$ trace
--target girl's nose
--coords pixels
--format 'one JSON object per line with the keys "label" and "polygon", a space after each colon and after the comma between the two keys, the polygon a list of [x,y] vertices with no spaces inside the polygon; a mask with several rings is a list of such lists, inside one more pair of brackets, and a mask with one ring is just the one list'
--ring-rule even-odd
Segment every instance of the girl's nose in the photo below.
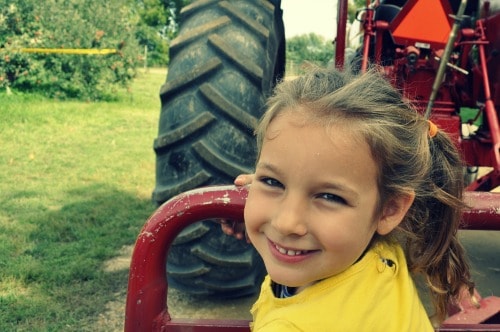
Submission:
{"label": "girl's nose", "polygon": [[305,204],[301,203],[300,200],[294,199],[291,197],[285,197],[281,203],[277,212],[273,217],[271,223],[275,229],[279,231],[282,235],[294,235],[303,236],[308,233],[306,221],[307,212]]}

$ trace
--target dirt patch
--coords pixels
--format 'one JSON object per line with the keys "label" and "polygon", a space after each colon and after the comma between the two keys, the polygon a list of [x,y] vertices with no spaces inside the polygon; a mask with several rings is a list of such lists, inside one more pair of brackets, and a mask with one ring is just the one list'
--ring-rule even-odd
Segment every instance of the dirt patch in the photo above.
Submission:
{"label": "dirt patch", "polygon": [[128,246],[123,246],[120,250],[118,256],[112,259],[105,262],[104,265],[104,272],[113,272],[117,271],[128,270],[130,265],[131,258],[134,246],[130,245]]}
{"label": "dirt patch", "polygon": [[[114,294],[114,300],[107,303],[106,306],[105,312],[100,314],[95,325],[94,331],[123,331],[124,327],[125,308],[127,285],[124,285],[120,291]],[[112,272],[128,270],[130,265],[131,257],[134,246],[130,245],[131,246],[125,246],[120,249],[118,256],[104,263],[104,270],[107,272]]]}
{"label": "dirt patch", "polygon": [[109,332],[114,331],[118,332],[124,330],[124,317],[126,294],[126,290],[115,293],[115,300],[111,301],[106,304],[106,310],[104,313],[100,314],[98,318],[94,328],[92,330],[99,332]]}

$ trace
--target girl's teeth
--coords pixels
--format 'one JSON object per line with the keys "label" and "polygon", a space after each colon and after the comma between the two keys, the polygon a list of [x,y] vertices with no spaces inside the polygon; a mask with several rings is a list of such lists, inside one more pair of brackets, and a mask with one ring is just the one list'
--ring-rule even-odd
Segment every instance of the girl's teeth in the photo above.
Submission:
{"label": "girl's teeth", "polygon": [[283,248],[276,246],[276,248],[281,254],[285,254],[289,256],[293,256],[302,254],[302,251],[298,250],[299,251],[291,250],[287,250]]}

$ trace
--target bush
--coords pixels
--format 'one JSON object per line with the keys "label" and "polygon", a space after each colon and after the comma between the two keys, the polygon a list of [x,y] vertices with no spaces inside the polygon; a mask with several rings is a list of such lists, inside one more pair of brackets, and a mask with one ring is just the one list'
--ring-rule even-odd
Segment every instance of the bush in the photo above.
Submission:
{"label": "bush", "polygon": [[310,33],[297,36],[287,39],[286,44],[287,72],[289,74],[296,75],[300,73],[304,67],[305,69],[310,65],[328,66],[332,62],[334,53],[334,48],[331,42],[327,40],[323,37],[314,33]]}
{"label": "bush", "polygon": [[[0,0],[0,87],[10,87],[25,91],[36,91],[51,97],[95,100],[111,98],[118,87],[127,85],[134,76],[139,56],[139,48],[135,37],[138,18],[133,8],[133,3],[128,0],[69,0],[65,1],[51,0]],[[106,48],[117,49],[119,53],[107,55],[86,55],[27,53],[20,52],[21,48],[85,49],[94,48]]]}
{"label": "bush", "polygon": [[137,30],[136,37],[140,45],[147,48],[147,66],[154,66],[163,67],[167,65],[169,60],[168,51],[168,41],[160,35],[157,30],[152,27],[142,24],[140,24]]}

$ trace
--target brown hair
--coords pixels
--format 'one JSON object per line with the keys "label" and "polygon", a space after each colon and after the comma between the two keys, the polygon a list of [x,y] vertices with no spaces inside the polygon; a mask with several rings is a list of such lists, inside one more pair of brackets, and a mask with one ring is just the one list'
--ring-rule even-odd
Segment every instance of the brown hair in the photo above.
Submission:
{"label": "brown hair", "polygon": [[378,184],[380,196],[379,210],[387,200],[398,195],[415,192],[415,200],[398,228],[397,237],[404,245],[410,272],[423,275],[430,290],[437,318],[441,322],[446,316],[447,306],[465,286],[471,293],[474,285],[470,279],[470,270],[463,248],[456,238],[463,207],[462,194],[464,189],[463,178],[463,164],[456,148],[446,133],[440,131],[433,137],[429,137],[429,124],[375,68],[361,75],[356,75],[347,70],[341,71],[317,68],[305,75],[292,80],[282,82],[276,86],[274,94],[268,101],[268,108],[256,131],[259,154],[268,124],[281,113],[308,110],[308,119],[328,125],[332,123],[340,124],[365,140],[369,144],[373,158],[378,165]]}

